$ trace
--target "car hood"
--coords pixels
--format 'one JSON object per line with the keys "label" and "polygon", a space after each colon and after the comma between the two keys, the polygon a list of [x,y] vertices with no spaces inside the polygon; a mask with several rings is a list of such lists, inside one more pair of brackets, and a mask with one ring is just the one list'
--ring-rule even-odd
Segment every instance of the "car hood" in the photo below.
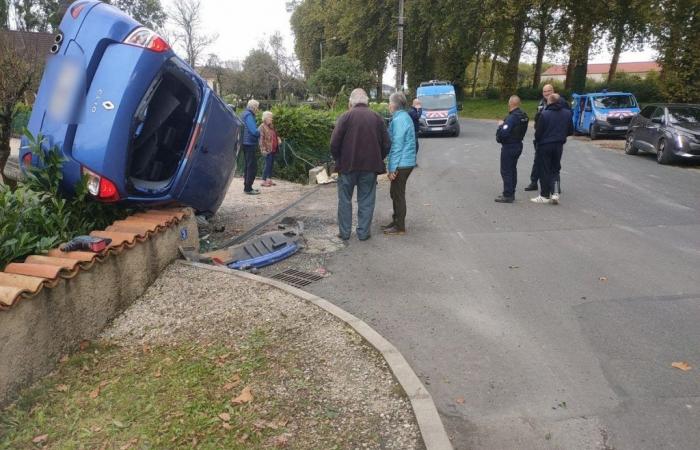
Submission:
{"label": "car hood", "polygon": [[700,123],[685,123],[683,124],[675,124],[674,127],[678,130],[689,134],[700,135]]}

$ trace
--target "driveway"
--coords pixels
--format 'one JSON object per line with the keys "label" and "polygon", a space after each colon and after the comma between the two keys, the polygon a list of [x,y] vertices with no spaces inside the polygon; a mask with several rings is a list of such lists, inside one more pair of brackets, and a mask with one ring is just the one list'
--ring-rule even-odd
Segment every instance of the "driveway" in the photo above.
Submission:
{"label": "driveway", "polygon": [[[662,448],[693,449],[700,443],[700,173],[694,168],[657,165],[652,157],[632,156],[572,139],[564,151],[561,205],[533,205],[521,188],[527,183],[533,156],[532,143],[527,144],[519,165],[520,179],[516,204],[497,204],[492,201],[501,188],[494,122],[463,121],[461,137],[422,139],[418,164],[408,183],[409,212],[405,237],[384,237],[377,225],[388,221],[391,209],[387,183],[380,183],[373,238],[365,243],[352,238],[350,244],[324,261],[331,275],[306,289],[332,301],[367,322],[399,348],[430,390],[457,449],[658,449]],[[676,361],[688,361],[694,368],[687,372],[670,367]]]}

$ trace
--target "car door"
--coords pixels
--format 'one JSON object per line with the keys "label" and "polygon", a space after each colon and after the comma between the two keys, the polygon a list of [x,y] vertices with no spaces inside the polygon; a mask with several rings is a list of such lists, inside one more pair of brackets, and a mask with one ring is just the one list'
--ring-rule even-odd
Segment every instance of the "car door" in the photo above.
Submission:
{"label": "car door", "polygon": [[664,135],[665,119],[665,107],[657,107],[654,111],[648,124],[646,141],[649,145],[649,150],[654,151],[659,140]]}
{"label": "car door", "polygon": [[634,143],[640,150],[651,151],[651,146],[649,142],[649,135],[648,131],[650,124],[651,117],[657,107],[652,105],[644,108],[638,116],[634,118],[631,127],[631,131]]}
{"label": "car door", "polygon": [[185,204],[191,205],[201,212],[213,214],[221,204],[231,183],[240,144],[240,135],[241,123],[230,110],[216,95],[209,91],[206,98],[207,105],[203,120],[198,125],[198,138],[191,153],[190,171],[184,184],[176,199]]}
{"label": "car door", "polygon": [[585,98],[585,103],[584,112],[581,118],[580,128],[586,132],[590,132],[590,127],[594,120],[594,114],[592,105],[593,98],[589,96]]}

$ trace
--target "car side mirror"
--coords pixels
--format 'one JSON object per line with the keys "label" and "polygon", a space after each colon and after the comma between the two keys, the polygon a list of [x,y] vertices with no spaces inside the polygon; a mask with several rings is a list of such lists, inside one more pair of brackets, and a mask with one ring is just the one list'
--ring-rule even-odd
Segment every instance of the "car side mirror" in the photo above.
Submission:
{"label": "car side mirror", "polygon": [[653,118],[650,120],[654,123],[661,124],[665,123],[664,122],[663,118],[657,117]]}
{"label": "car side mirror", "polygon": [[458,103],[457,105],[457,109],[458,111],[462,111],[463,109],[463,105],[462,103]]}

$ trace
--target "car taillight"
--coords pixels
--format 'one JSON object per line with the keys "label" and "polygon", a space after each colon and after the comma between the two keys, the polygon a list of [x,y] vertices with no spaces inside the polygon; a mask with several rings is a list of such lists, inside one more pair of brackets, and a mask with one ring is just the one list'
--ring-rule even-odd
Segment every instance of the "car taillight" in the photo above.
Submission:
{"label": "car taillight", "polygon": [[75,4],[71,9],[71,15],[73,19],[76,19],[80,14],[86,5],[87,2],[82,2]]}
{"label": "car taillight", "polygon": [[88,169],[83,166],[82,171],[83,175],[87,177],[87,184],[88,192],[93,196],[105,202],[112,202],[117,201],[120,199],[118,191],[115,184],[111,181]]}
{"label": "car taillight", "polygon": [[32,165],[33,155],[30,151],[29,153],[25,154],[22,159],[23,166],[27,169],[31,167]]}
{"label": "car taillight", "polygon": [[131,45],[148,49],[160,53],[168,51],[170,48],[169,44],[155,32],[145,27],[140,27],[133,31],[124,41],[125,44]]}

